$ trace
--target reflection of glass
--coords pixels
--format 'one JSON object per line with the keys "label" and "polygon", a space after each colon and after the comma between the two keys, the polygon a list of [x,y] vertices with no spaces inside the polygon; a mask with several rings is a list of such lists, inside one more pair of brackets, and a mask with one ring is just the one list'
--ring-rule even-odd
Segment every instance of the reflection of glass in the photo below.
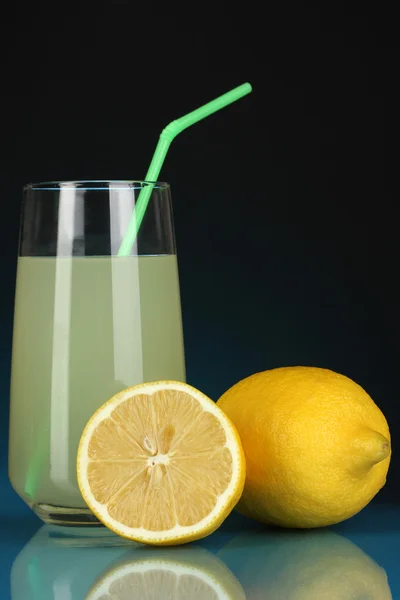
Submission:
{"label": "reflection of glass", "polygon": [[136,546],[135,544],[123,539],[104,528],[81,528],[77,530],[80,535],[70,535],[75,529],[58,527],[42,526],[39,530],[24,547],[14,561],[11,572],[11,600],[83,600],[92,583],[109,564],[117,560]]}
{"label": "reflection of glass", "polygon": [[218,552],[218,556],[227,564],[240,581],[245,591],[247,600],[324,600],[391,600],[392,597],[385,570],[348,539],[327,530],[293,532],[289,531],[268,531],[252,534],[244,533],[233,538]]}
{"label": "reflection of glass", "polygon": [[105,573],[94,583],[85,600],[159,600],[247,600],[239,582],[222,562],[208,551],[195,545],[177,548],[157,548],[143,547],[131,553],[129,558],[122,559]]}
{"label": "reflection of glass", "polygon": [[136,544],[123,539],[104,529],[79,528],[78,535],[71,535],[71,529],[57,528],[43,526],[26,545],[14,561],[11,573],[11,600],[103,600],[110,598],[114,600],[176,600],[245,600],[243,589],[231,572],[217,557],[201,547],[194,545],[176,548],[152,548]]}
{"label": "reflection of glass", "polygon": [[77,487],[75,468],[77,447],[84,425],[96,409],[118,391],[138,383],[166,379],[185,380],[185,374],[178,273],[169,188],[168,184],[157,184],[153,187],[149,205],[131,255],[122,258],[116,255],[135,205],[136,197],[145,184],[138,182],[67,182],[29,186],[25,190],[17,275],[12,366],[9,468],[12,486],[23,499],[45,522],[83,524],[98,523],[86,506]]}

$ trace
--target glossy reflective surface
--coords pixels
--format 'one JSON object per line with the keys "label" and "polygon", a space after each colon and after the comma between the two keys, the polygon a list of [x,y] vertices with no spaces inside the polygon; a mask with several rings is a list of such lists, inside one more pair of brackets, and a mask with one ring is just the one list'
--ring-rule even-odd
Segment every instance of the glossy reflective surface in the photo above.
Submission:
{"label": "glossy reflective surface", "polygon": [[122,539],[103,528],[88,529],[62,528],[43,525],[32,515],[25,513],[8,517],[3,516],[0,521],[0,589],[2,598],[16,600],[241,600],[315,600],[375,600],[400,599],[400,506],[371,505],[356,517],[335,527],[312,531],[267,529],[234,513],[215,534],[197,543],[174,548],[154,548],[138,545]]}

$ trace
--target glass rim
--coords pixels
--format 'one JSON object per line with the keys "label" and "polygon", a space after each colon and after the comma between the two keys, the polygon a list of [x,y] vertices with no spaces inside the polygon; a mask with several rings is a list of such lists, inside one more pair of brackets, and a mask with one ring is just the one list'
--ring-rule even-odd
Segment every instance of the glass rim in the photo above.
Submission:
{"label": "glass rim", "polygon": [[53,181],[33,183],[27,184],[23,186],[23,191],[54,191],[64,188],[76,188],[89,191],[100,191],[108,189],[113,186],[119,189],[124,188],[134,190],[139,190],[147,185],[151,185],[157,189],[169,189],[169,183],[160,181],[138,180],[72,180],[68,181]]}

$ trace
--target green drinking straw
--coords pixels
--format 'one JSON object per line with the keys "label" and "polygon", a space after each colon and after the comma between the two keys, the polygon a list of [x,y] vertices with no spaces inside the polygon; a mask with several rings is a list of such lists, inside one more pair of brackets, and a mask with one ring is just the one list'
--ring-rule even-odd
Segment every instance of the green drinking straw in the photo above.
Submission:
{"label": "green drinking straw", "polygon": [[139,194],[136,205],[120,247],[118,251],[118,256],[128,256],[130,253],[135,242],[150,199],[152,191],[157,180],[168,150],[171,143],[176,136],[185,129],[248,94],[253,90],[249,83],[245,83],[178,119],[173,121],[162,131],[145,179],[148,184],[143,186]]}

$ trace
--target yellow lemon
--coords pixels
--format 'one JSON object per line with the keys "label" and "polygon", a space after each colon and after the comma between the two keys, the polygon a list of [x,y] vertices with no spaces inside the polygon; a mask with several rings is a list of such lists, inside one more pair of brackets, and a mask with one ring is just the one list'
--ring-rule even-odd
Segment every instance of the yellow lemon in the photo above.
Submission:
{"label": "yellow lemon", "polygon": [[179,544],[202,538],[214,531],[223,521],[239,500],[245,480],[245,464],[243,450],[235,427],[215,403],[193,387],[180,382],[164,381],[139,385],[120,392],[99,408],[86,425],[80,441],[77,460],[77,479],[83,498],[94,514],[111,530],[126,538],[154,545],[168,545]]}
{"label": "yellow lemon", "polygon": [[238,509],[244,514],[260,521],[286,527],[310,528],[334,524],[353,516],[369,503],[385,483],[391,455],[389,430],[385,417],[367,393],[351,379],[327,369],[311,367],[283,367],[255,374],[239,382],[222,395],[217,404],[230,418],[236,426],[241,438],[246,457],[247,473],[245,487]]}

